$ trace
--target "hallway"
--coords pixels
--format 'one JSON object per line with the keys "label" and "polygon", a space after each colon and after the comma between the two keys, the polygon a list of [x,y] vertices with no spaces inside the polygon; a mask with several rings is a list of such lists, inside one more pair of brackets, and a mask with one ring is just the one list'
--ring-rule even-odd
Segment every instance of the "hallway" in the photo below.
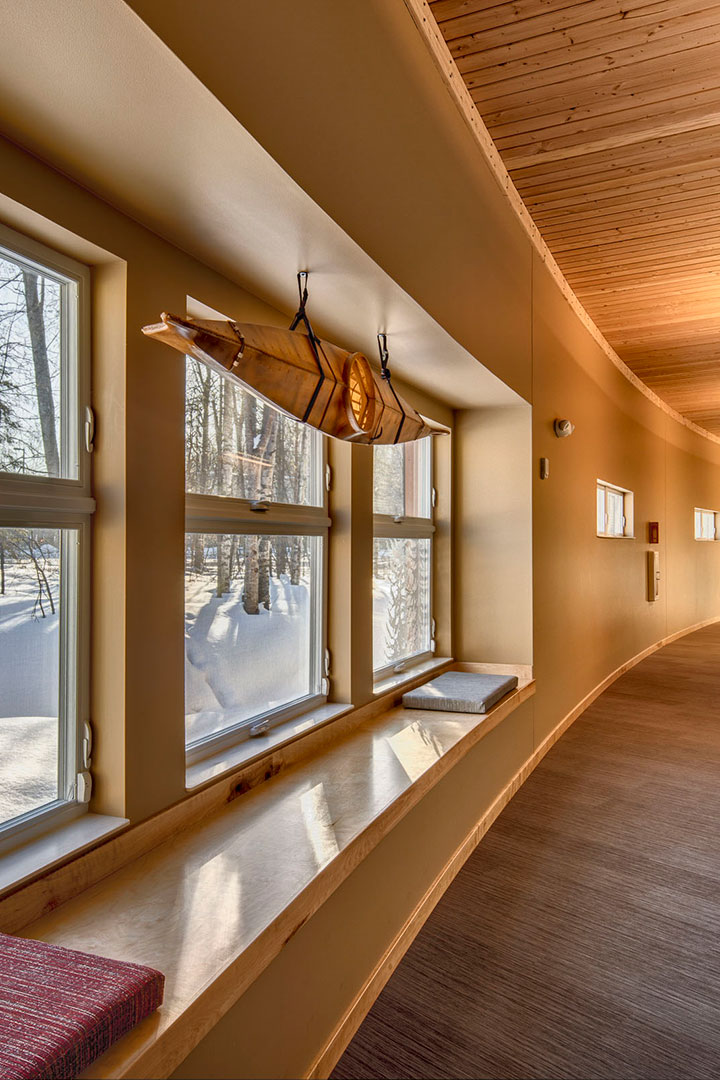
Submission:
{"label": "hallway", "polygon": [[720,627],[717,623],[666,646],[616,681],[570,728],[516,795],[442,898],[332,1073],[337,1078],[636,1078],[717,1077],[720,1052]]}

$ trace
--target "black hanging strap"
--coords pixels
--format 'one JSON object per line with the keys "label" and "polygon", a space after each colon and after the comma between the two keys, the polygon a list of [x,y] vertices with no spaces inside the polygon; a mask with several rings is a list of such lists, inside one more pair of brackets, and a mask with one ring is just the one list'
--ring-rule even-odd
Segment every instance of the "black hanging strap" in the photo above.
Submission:
{"label": "black hanging strap", "polygon": [[387,347],[387,334],[381,331],[377,336],[381,367],[381,378],[386,381],[395,399],[399,409],[401,417],[400,423],[394,440],[394,444],[398,443],[405,419],[405,411],[392,383],[391,378],[391,373],[389,367],[389,355]]}
{"label": "black hanging strap", "polygon": [[297,276],[299,299],[299,306],[290,327],[290,331],[295,331],[300,323],[304,324],[314,357],[318,368],[319,378],[303,417],[303,422],[307,422],[326,377],[317,346],[318,342],[306,313],[306,306],[308,298],[308,271],[300,271]]}

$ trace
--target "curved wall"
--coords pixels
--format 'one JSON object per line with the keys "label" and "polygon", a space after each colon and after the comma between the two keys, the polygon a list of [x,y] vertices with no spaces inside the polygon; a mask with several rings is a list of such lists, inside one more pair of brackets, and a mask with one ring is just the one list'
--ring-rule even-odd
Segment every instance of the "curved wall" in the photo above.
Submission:
{"label": "curved wall", "polygon": [[[573,706],[614,670],[661,639],[720,614],[720,544],[694,541],[693,507],[720,507],[720,446],[688,429],[646,398],[614,366],[579,321],[537,256],[533,276],[534,545],[534,644],[538,692],[535,699],[535,740],[543,738]],[[600,478],[635,491],[635,539],[608,539],[595,536],[595,480]],[[661,597],[654,603],[646,599],[647,521],[660,522]],[[557,440],[551,427],[555,416],[570,416],[577,428],[570,439]],[[542,455],[551,458],[550,479],[541,482],[536,464]]]}

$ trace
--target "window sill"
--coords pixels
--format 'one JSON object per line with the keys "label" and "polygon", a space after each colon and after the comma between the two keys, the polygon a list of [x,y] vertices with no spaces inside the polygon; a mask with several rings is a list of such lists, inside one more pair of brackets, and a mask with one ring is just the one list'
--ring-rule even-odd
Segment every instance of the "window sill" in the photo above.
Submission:
{"label": "window sill", "polygon": [[597,533],[597,538],[610,539],[636,539],[636,536],[633,534],[625,534],[621,535],[615,534],[609,534]]}
{"label": "window sill", "polygon": [[312,916],[377,844],[482,739],[535,692],[534,682],[524,682],[486,714],[464,714],[394,708],[370,719],[313,758],[255,788],[100,881],[97,885],[21,931],[24,936],[152,966],[167,974],[164,1006],[122,1039],[84,1073],[84,1079],[138,1076],[168,1076],[261,974],[300,925]]}
{"label": "window sill", "polygon": [[72,855],[79,855],[86,849],[124,828],[129,823],[127,819],[96,814],[87,813],[69,822],[58,825],[32,840],[13,850],[8,851],[0,860],[0,894],[19,887],[42,872],[46,872]]}
{"label": "window sill", "polygon": [[425,677],[441,668],[445,668],[452,663],[452,658],[446,657],[434,657],[410,667],[403,671],[384,678],[374,683],[373,696],[378,697],[414,681],[419,680],[425,681]]}
{"label": "window sill", "polygon": [[191,791],[242,766],[249,765],[275,751],[353,710],[353,706],[349,704],[328,703],[312,709],[270,730],[266,734],[250,738],[234,746],[225,748],[187,766],[186,773],[186,790]]}

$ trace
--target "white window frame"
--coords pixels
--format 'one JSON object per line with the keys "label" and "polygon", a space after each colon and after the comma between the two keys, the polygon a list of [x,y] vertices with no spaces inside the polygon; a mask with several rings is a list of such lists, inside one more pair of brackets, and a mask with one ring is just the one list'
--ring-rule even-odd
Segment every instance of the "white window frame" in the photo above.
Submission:
{"label": "white window frame", "polygon": [[62,312],[60,439],[62,470],[75,474],[57,478],[0,471],[0,527],[66,529],[61,544],[59,650],[60,671],[58,781],[59,798],[0,825],[0,851],[12,847],[87,811],[90,794],[89,652],[91,519],[96,505],[91,493],[91,454],[85,443],[86,411],[91,404],[90,268],[0,224],[0,255],[63,285]]}
{"label": "white window frame", "polygon": [[185,534],[286,535],[316,536],[320,538],[319,552],[312,574],[315,595],[311,607],[311,669],[322,692],[308,695],[279,707],[258,713],[213,735],[186,745],[186,762],[189,766],[297,717],[326,703],[328,698],[330,666],[327,639],[328,536],[331,523],[328,513],[328,489],[329,479],[326,437],[317,432],[319,451],[316,457],[312,488],[319,505],[299,505],[256,501],[228,496],[185,493]]}
{"label": "white window frame", "polygon": [[[694,540],[704,542],[712,542],[720,540],[720,512],[706,508],[699,507],[695,507],[693,516],[694,524]],[[713,536],[698,535],[698,515],[709,514],[713,515]],[[701,521],[701,534],[702,532],[702,519]]]}
{"label": "white window frame", "polygon": [[[605,526],[604,530],[597,529],[597,537],[617,539],[628,538],[634,538],[634,493],[630,490],[599,479],[596,482],[596,528],[597,526],[597,496],[602,490],[604,501],[605,510],[604,514]],[[623,499],[623,533],[607,532],[609,518],[607,507],[607,492],[619,493]]]}
{"label": "white window frame", "polygon": [[[428,454],[429,466],[429,517],[426,518],[373,513],[373,538],[401,538],[428,539],[430,543],[430,648],[373,670],[373,682],[378,683],[396,674],[402,673],[432,658],[435,652],[435,621],[433,612],[434,590],[434,536],[435,532],[434,515],[436,496],[434,485],[434,452],[433,439],[429,438]],[[412,443],[400,444],[407,448]]]}

